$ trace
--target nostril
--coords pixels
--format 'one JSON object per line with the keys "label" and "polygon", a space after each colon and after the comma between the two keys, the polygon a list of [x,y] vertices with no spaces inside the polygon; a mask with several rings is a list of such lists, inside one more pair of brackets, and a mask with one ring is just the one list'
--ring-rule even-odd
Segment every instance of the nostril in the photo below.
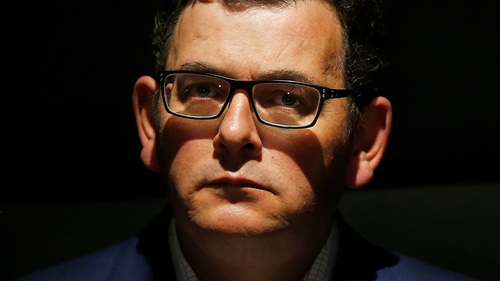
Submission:
{"label": "nostril", "polygon": [[228,153],[229,151],[228,147],[221,141],[220,142],[218,138],[218,141],[215,141],[214,144],[214,148],[216,152],[223,153]]}
{"label": "nostril", "polygon": [[247,150],[253,150],[255,149],[255,145],[251,143],[249,143],[245,144],[242,148],[242,149]]}

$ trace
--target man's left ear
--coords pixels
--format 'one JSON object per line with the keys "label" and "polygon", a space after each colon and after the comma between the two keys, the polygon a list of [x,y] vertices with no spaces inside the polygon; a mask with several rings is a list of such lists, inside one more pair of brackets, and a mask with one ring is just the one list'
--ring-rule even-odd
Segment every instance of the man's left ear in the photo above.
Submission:
{"label": "man's left ear", "polygon": [[380,162],[385,151],[386,146],[388,142],[392,121],[392,111],[391,104],[387,98],[383,97],[377,97],[371,101],[369,105],[362,109],[361,117],[358,122],[353,138],[353,147],[351,161],[347,181],[346,183],[348,187],[354,189],[359,188],[367,184],[373,177],[374,170]]}

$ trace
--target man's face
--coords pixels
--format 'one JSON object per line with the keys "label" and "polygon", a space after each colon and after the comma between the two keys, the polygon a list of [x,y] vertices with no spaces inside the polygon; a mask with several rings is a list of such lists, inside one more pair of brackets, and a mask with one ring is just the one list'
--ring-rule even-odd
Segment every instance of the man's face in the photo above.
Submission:
{"label": "man's face", "polygon": [[[282,230],[315,227],[330,222],[345,182],[345,175],[351,153],[347,140],[347,103],[345,99],[328,100],[323,106],[319,120],[314,127],[307,129],[281,129],[259,123],[252,111],[248,94],[243,90],[236,90],[230,105],[218,120],[191,120],[168,115],[160,104],[160,130],[157,134],[157,155],[159,164],[168,186],[173,210],[179,225],[230,234],[247,235],[269,233]],[[318,1],[301,2],[285,8],[227,8],[216,1],[189,5],[181,16],[174,37],[174,43],[167,62],[167,70],[194,70],[214,73],[241,80],[296,79],[333,88],[344,88],[339,58],[342,51],[341,29],[337,18],[330,7]]]}

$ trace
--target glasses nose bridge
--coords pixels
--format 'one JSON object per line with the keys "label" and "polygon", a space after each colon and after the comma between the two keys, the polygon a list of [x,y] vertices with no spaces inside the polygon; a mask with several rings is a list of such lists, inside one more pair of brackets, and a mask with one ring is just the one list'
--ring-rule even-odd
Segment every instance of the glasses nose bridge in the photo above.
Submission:
{"label": "glasses nose bridge", "polygon": [[236,91],[239,90],[244,90],[248,94],[250,110],[255,113],[256,108],[255,107],[254,103],[253,90],[255,84],[257,84],[253,81],[249,81],[232,79],[228,79],[229,85],[230,87],[227,100],[226,102],[226,106],[224,106],[224,108],[229,107],[231,103]]}
{"label": "glasses nose bridge", "polygon": [[254,81],[234,80],[229,80],[230,88],[230,93],[229,91],[230,99],[231,101],[234,95],[237,90],[245,90],[251,99],[253,99],[253,88],[255,84],[255,82]]}
{"label": "glasses nose bridge", "polygon": [[248,108],[251,114],[255,117],[256,111],[255,105],[253,99],[253,89],[256,82],[252,81],[229,79],[229,78],[225,81],[229,82],[229,86],[228,95],[225,104],[221,110],[221,115],[224,115],[223,120],[225,119],[231,107],[232,102],[235,95],[236,91],[241,90],[246,91],[248,100]]}

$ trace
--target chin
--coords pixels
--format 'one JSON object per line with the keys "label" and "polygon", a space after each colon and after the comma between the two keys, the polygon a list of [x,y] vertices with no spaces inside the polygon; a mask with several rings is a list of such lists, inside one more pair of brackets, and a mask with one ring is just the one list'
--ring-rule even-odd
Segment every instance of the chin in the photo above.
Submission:
{"label": "chin", "polygon": [[267,217],[262,214],[256,213],[237,206],[232,206],[223,210],[212,210],[212,211],[200,216],[191,218],[192,220],[197,226],[205,231],[227,235],[244,236],[259,236],[267,234],[271,234],[280,231],[288,226],[287,222],[278,218]]}
{"label": "chin", "polygon": [[281,213],[279,208],[272,202],[264,202],[267,200],[253,201],[245,201],[233,202],[222,200],[216,202],[210,202],[210,204],[197,204],[195,208],[189,208],[187,220],[191,225],[202,231],[227,235],[243,236],[247,237],[249,236],[269,234],[285,229],[289,224]]}

